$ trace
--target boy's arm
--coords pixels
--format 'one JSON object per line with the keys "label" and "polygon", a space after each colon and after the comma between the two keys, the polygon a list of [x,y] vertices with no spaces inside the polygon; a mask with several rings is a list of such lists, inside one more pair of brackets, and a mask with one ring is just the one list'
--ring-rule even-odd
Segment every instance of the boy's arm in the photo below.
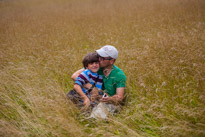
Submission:
{"label": "boy's arm", "polygon": [[82,97],[84,101],[84,104],[87,108],[90,104],[90,100],[89,99],[82,90],[81,86],[77,84],[76,85],[75,83],[74,88],[78,94]]}
{"label": "boy's arm", "polygon": [[80,73],[84,71],[86,69],[82,68],[84,69],[77,70],[76,73],[75,71],[71,77],[75,82],[76,78],[80,75]]}

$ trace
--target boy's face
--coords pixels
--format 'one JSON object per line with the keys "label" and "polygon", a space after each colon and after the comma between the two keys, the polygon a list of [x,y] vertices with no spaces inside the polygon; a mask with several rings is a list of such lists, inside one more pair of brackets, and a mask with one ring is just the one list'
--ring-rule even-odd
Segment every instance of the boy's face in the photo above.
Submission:
{"label": "boy's face", "polygon": [[94,63],[89,63],[87,68],[85,69],[88,69],[92,71],[93,73],[97,73],[97,72],[99,69],[99,62],[92,62]]}

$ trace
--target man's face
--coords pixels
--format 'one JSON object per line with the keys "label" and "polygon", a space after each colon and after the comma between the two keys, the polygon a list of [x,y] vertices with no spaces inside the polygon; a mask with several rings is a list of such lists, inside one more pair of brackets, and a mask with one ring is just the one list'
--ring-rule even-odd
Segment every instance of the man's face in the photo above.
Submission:
{"label": "man's face", "polygon": [[100,68],[101,66],[102,68],[105,67],[109,66],[111,63],[109,62],[113,59],[109,57],[99,57]]}
{"label": "man's face", "polygon": [[87,69],[91,70],[91,72],[96,73],[97,73],[97,72],[99,69],[99,62],[92,62],[94,63],[89,63]]}

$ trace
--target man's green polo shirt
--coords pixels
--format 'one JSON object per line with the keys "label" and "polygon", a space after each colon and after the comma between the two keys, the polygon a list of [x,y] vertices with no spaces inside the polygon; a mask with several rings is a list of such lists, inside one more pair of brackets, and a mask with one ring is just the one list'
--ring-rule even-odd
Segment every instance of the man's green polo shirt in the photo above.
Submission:
{"label": "man's green polo shirt", "polygon": [[103,76],[103,88],[105,91],[106,92],[111,96],[115,95],[116,93],[116,88],[125,87],[126,81],[126,77],[123,71],[119,68],[114,65],[113,64],[113,68],[110,74],[108,75],[110,76],[105,76],[102,70],[102,68],[99,69],[98,74]]}

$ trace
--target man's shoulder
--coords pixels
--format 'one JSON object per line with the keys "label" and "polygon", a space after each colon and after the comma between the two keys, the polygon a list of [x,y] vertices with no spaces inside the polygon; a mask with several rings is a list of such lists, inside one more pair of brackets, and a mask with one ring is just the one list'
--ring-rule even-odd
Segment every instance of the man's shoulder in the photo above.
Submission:
{"label": "man's shoulder", "polygon": [[118,67],[114,65],[113,67],[113,71],[116,72],[113,74],[119,75],[125,77],[126,77],[124,72]]}
{"label": "man's shoulder", "polygon": [[124,72],[122,71],[123,70],[118,67],[114,65],[113,64],[113,69],[117,71],[121,71],[124,73]]}

